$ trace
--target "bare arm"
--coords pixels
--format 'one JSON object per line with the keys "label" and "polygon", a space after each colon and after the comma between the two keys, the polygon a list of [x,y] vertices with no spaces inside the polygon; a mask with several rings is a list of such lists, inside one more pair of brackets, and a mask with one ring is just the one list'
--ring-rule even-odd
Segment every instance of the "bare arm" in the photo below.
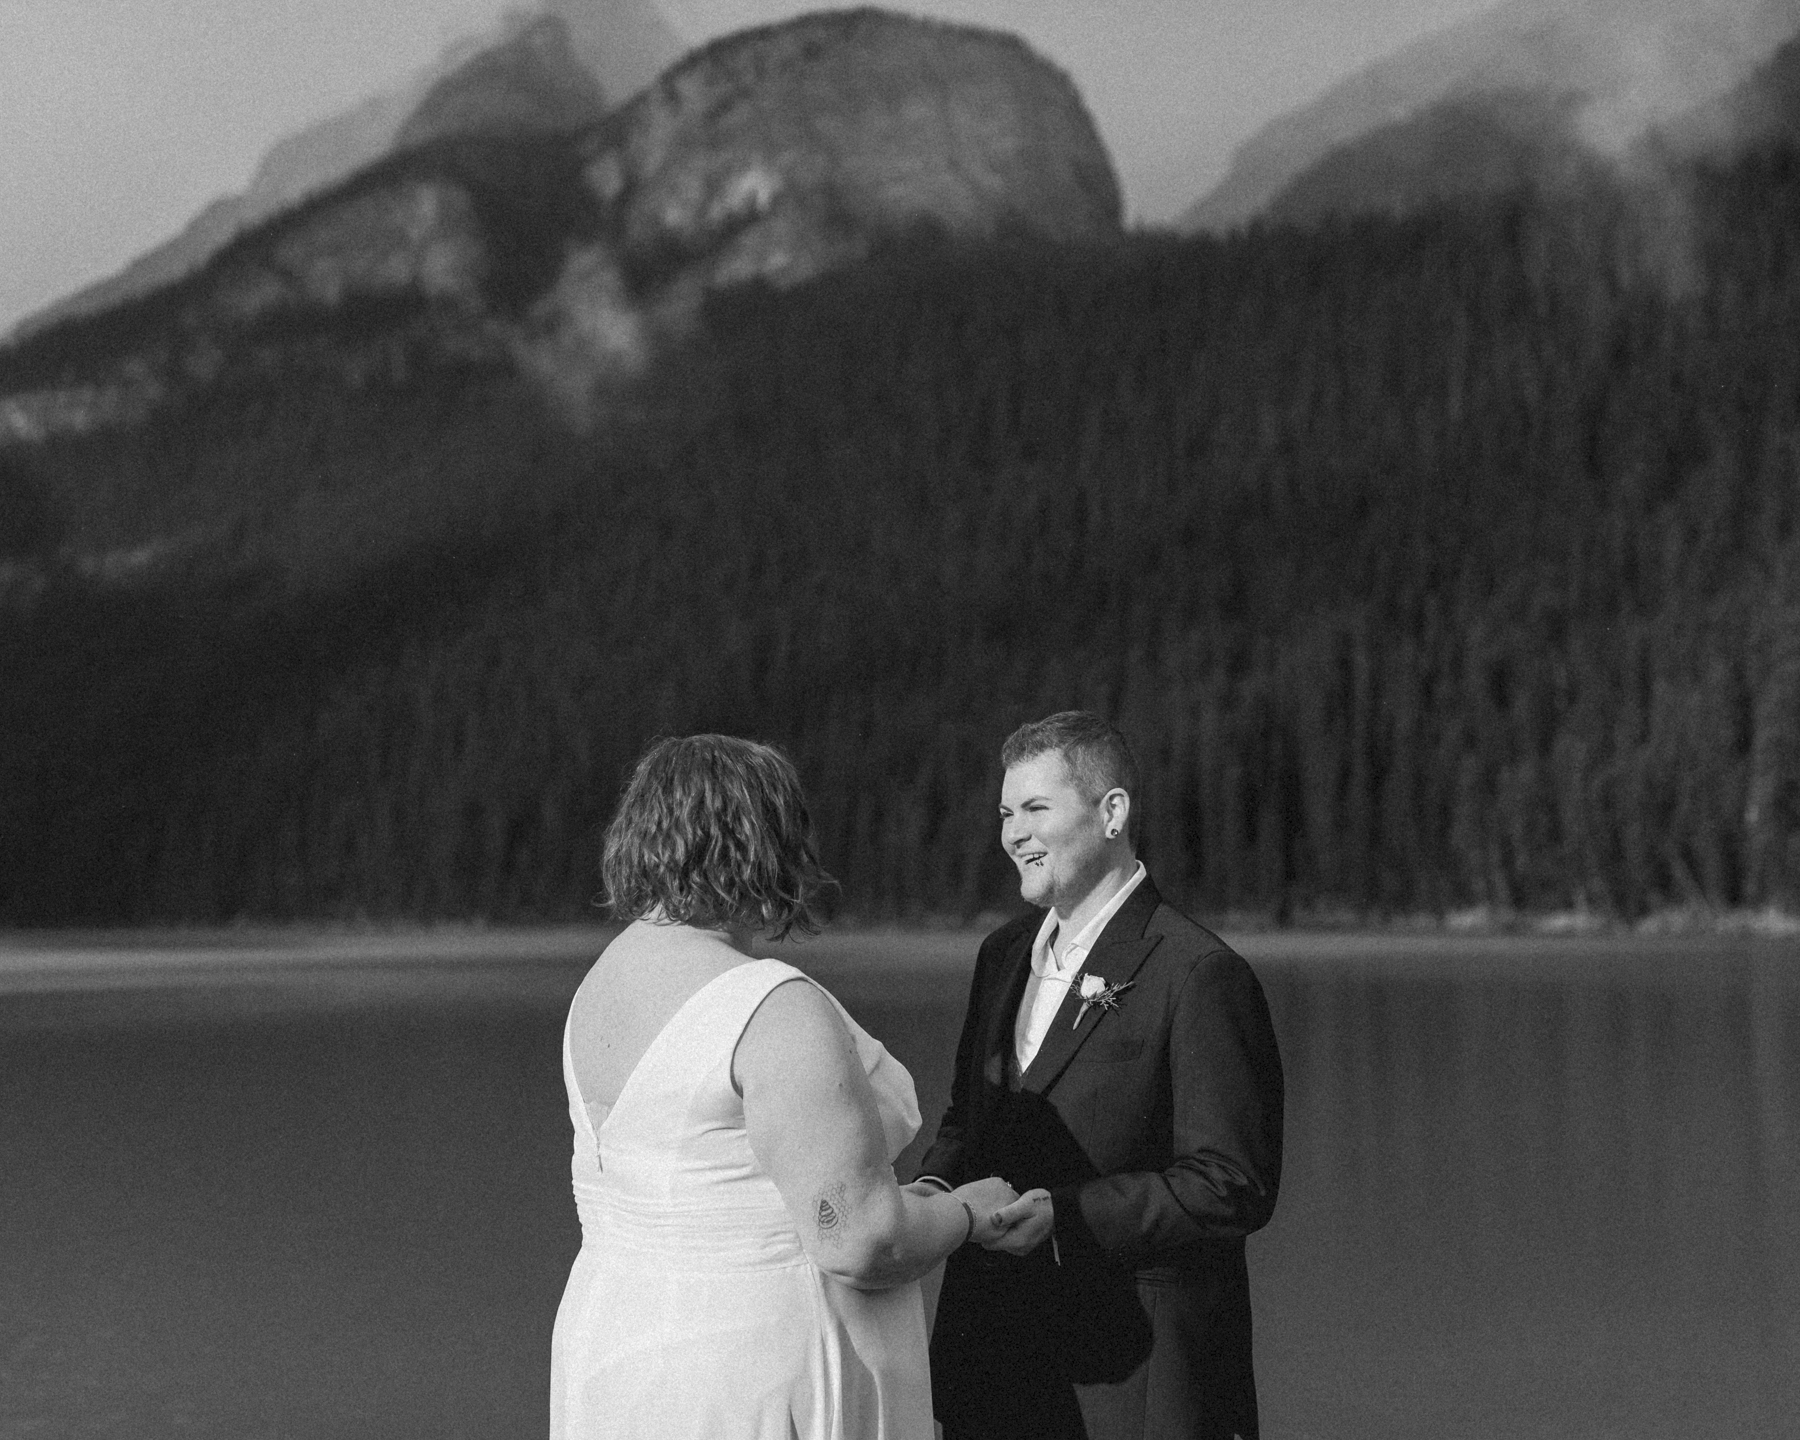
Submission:
{"label": "bare arm", "polygon": [[980,1242],[999,1234],[991,1215],[1014,1196],[1000,1180],[965,1189],[961,1196],[925,1194],[898,1186],[886,1154],[875,1098],[847,1030],[832,1003],[811,983],[790,980],[772,990],[746,1027],[733,1058],[733,1077],[742,1095],[750,1149],[779,1190],[808,1255],[819,1268],[859,1288],[885,1288],[923,1275],[971,1235]]}

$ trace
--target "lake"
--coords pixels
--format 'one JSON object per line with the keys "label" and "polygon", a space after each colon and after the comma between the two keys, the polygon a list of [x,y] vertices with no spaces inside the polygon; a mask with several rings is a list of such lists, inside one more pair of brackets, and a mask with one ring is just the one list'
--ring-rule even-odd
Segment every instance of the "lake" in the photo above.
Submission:
{"label": "lake", "polygon": [[[499,1440],[545,1433],[549,1330],[578,1232],[568,1188],[569,1131],[557,1050],[563,1007],[605,934],[442,931],[397,935],[0,938],[0,1436],[135,1440],[196,1436],[252,1440]],[[1267,988],[1288,1073],[1287,1167],[1275,1222],[1250,1241],[1260,1391],[1270,1440],[1445,1440],[1455,1437],[1793,1437],[1800,1423],[1800,943],[1711,937],[1509,939],[1267,933],[1238,940]],[[929,1132],[943,1105],[975,936],[870,932],[779,950],[816,974],[914,1071]]]}

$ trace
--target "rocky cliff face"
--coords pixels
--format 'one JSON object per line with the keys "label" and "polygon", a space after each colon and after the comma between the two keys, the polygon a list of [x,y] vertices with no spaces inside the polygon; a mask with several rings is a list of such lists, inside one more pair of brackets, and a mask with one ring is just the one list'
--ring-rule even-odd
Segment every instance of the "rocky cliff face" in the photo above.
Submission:
{"label": "rocky cliff face", "polygon": [[789,285],[863,256],[877,239],[923,225],[953,237],[978,238],[1009,230],[1057,241],[1097,240],[1118,234],[1122,199],[1110,160],[1072,83],[1014,36],[864,10],[816,15],[727,38],[684,60],[610,122],[584,138],[582,184],[604,221],[573,248],[556,285],[531,312],[519,357],[562,393],[575,394],[637,353],[645,327],[677,323],[706,289],[753,280]]}
{"label": "rocky cliff face", "polygon": [[[1121,196],[1109,159],[1072,83],[1012,36],[864,10],[812,16],[718,41],[683,61],[629,105],[581,132],[429,140],[231,245],[207,270],[143,310],[42,335],[0,363],[0,421],[18,440],[56,432],[70,417],[135,415],[205,383],[237,339],[300,312],[315,331],[336,312],[351,322],[373,302],[397,302],[447,350],[501,357],[521,366],[583,417],[597,385],[635,372],[660,338],[683,329],[708,290],[755,279],[787,286],[866,255],[881,239],[925,226],[951,237],[978,238],[1010,231],[1056,241],[1094,241],[1118,234]],[[534,51],[521,64],[540,74]]]}
{"label": "rocky cliff face", "polygon": [[[1738,84],[1800,25],[1798,0],[1592,0],[1580,6],[1557,0],[1513,0],[1468,22],[1422,39],[1344,80],[1313,102],[1270,123],[1240,147],[1224,180],[1176,222],[1182,230],[1224,232],[1270,211],[1271,203],[1298,183],[1316,199],[1332,189],[1334,213],[1391,209],[1387,195],[1376,195],[1367,207],[1358,202],[1353,178],[1370,160],[1364,141],[1385,130],[1375,148],[1395,139],[1395,129],[1417,121],[1415,139],[1434,129],[1466,129],[1474,97],[1498,95],[1504,116],[1489,128],[1499,147],[1486,149],[1485,167],[1496,176],[1507,172],[1522,118],[1516,96],[1580,97],[1574,116],[1579,142],[1596,156],[1618,156],[1643,134]],[[1463,181],[1446,170],[1434,177],[1413,174],[1424,190],[1460,187]],[[1328,186],[1318,177],[1344,150],[1345,174]],[[1524,129],[1540,129],[1564,108],[1560,98]]]}
{"label": "rocky cliff face", "polygon": [[[593,90],[578,95],[585,81],[598,89],[600,110],[620,102],[651,81],[680,54],[681,42],[650,0],[543,0],[541,11],[563,27],[567,50],[584,75],[572,76],[560,55],[532,66],[533,43],[518,44],[542,25],[530,12],[510,16],[495,32],[450,45],[434,64],[402,84],[278,141],[263,159],[246,190],[211,202],[177,235],[129,263],[122,271],[59,301],[17,326],[18,339],[74,316],[99,313],[193,274],[235,237],[348,178],[405,144],[479,127],[482,118],[493,119],[502,133],[554,116],[578,124],[594,117]],[[508,52],[513,65],[483,67],[483,56],[492,51]],[[485,89],[488,105],[469,103]],[[510,103],[496,103],[501,91],[511,94]]]}
{"label": "rocky cliff face", "polygon": [[868,228],[928,215],[956,233],[985,233],[1009,221],[1051,238],[1080,239],[1111,233],[1118,224],[1121,197],[1111,163],[1072,81],[1007,33],[913,20],[872,8],[813,16],[717,41],[674,68],[623,112],[616,133],[594,137],[587,181],[601,198],[620,204],[627,245],[704,242],[756,215],[777,216],[808,201],[841,207],[844,218]]}

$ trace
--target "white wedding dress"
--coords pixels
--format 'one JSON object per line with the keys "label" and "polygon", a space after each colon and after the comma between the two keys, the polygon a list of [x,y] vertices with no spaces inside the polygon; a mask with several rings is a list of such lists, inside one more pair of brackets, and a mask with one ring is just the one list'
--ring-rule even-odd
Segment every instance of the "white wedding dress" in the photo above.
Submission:
{"label": "white wedding dress", "polygon": [[[922,1292],[915,1282],[876,1292],[857,1291],[818,1270],[807,1257],[776,1187],[752,1155],[731,1073],[732,1056],[745,1025],[771,989],[803,974],[785,963],[764,958],[735,966],[690,996],[648,1046],[597,1132],[581,1095],[565,1024],[563,1066],[574,1133],[572,1174],[583,1239],[557,1315],[552,1346],[551,1440],[928,1440],[933,1436]],[[875,1092],[890,1160],[912,1139],[920,1122],[911,1075],[839,1007]]]}

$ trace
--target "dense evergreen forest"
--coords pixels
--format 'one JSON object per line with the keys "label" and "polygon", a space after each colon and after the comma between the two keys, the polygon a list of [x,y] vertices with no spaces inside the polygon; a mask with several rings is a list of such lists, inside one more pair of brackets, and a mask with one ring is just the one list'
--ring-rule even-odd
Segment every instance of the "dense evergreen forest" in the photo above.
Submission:
{"label": "dense evergreen forest", "polygon": [[1016,722],[1071,705],[1101,709],[1128,729],[1144,763],[1147,855],[1164,889],[1203,912],[1392,914],[1579,906],[1629,919],[1660,907],[1800,904],[1800,164],[1781,151],[1696,176],[1681,206],[1599,192],[1577,205],[1518,197],[1484,207],[1191,241],[1145,236],[1106,250],[910,245],[787,294],[746,289],[715,300],[702,331],[652,377],[626,418],[571,436],[503,369],[444,361],[350,384],[317,364],[214,389],[184,413],[133,429],[7,452],[0,495],[20,555],[95,523],[96,475],[147,501],[144,517],[226,509],[240,564],[105,586],[70,574],[7,612],[0,640],[0,915],[14,924],[342,916],[544,918],[592,916],[599,834],[633,756],[654,734],[716,728],[778,741],[797,758],[849,910],[867,916],[974,913],[1014,894],[994,819],[999,741]]}

